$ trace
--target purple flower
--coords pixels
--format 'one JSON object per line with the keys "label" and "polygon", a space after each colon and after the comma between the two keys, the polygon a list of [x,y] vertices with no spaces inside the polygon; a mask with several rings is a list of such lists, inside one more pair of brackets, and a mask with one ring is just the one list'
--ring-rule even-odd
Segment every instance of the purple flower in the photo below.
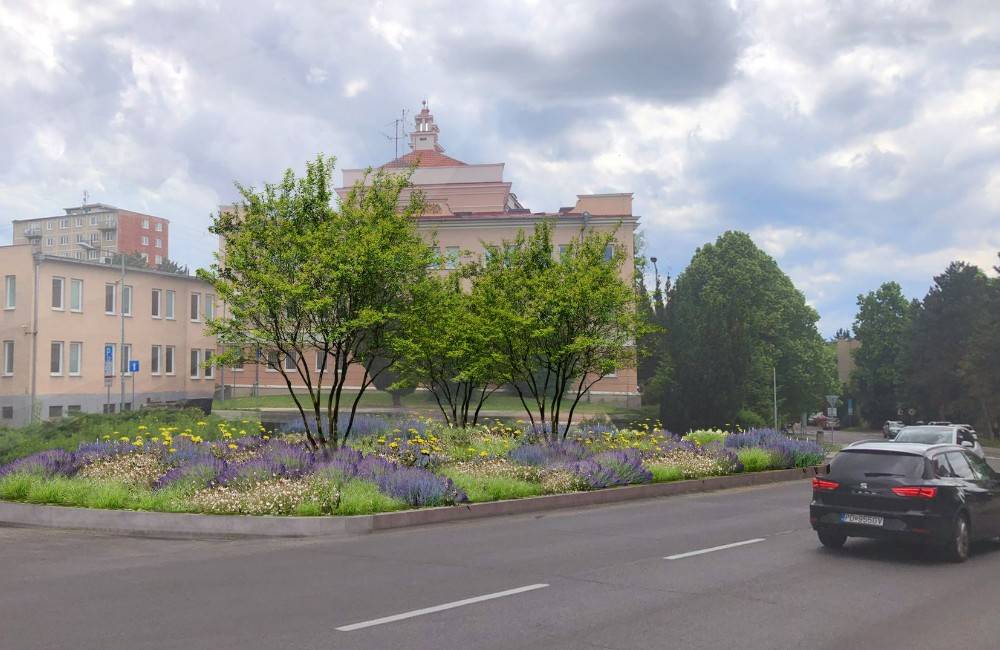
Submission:
{"label": "purple flower", "polygon": [[508,455],[513,462],[531,466],[548,466],[563,465],[581,460],[588,455],[586,448],[582,445],[573,441],[565,441],[556,443],[534,443],[521,445],[511,450]]}
{"label": "purple flower", "polygon": [[792,439],[772,429],[753,429],[744,433],[736,433],[728,435],[725,440],[725,447],[732,449],[751,447],[758,447],[768,450],[774,456],[776,465],[786,468],[807,466],[821,463],[825,456],[822,447],[815,442]]}
{"label": "purple flower", "polygon": [[642,459],[637,450],[630,449],[603,452],[585,460],[572,464],[570,468],[589,488],[594,489],[648,482],[652,481],[652,475],[642,464]]}
{"label": "purple flower", "polygon": [[182,465],[170,469],[153,484],[153,491],[183,485],[196,489],[207,487],[217,480],[218,476],[225,469],[225,462],[210,455],[190,459]]}
{"label": "purple flower", "polygon": [[59,476],[71,476],[80,468],[81,464],[74,453],[59,449],[54,449],[36,453],[16,460],[0,468],[0,478],[16,473],[38,474],[46,477]]}

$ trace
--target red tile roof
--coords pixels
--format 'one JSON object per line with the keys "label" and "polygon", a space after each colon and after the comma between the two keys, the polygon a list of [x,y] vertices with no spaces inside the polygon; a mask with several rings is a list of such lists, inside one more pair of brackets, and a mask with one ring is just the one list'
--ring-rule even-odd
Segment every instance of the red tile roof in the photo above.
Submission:
{"label": "red tile roof", "polygon": [[383,165],[382,168],[405,168],[415,163],[419,166],[424,167],[441,167],[466,166],[464,162],[457,160],[432,149],[412,151],[398,158]]}

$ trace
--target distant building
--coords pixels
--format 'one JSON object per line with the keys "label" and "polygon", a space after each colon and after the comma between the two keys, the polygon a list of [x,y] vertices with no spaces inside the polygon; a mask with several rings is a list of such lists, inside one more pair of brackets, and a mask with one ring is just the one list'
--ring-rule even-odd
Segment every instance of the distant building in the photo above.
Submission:
{"label": "distant building", "polygon": [[[120,409],[122,372],[126,375],[124,409],[133,409],[151,402],[186,401],[208,405],[214,393],[216,369],[204,369],[201,364],[215,354],[215,339],[205,332],[204,319],[214,314],[215,300],[211,286],[195,277],[128,267],[122,288],[120,268],[95,261],[82,261],[34,250],[28,245],[0,246],[0,426],[22,425],[34,419],[51,419],[77,412],[108,412]],[[139,372],[128,373],[130,359],[139,361]],[[121,350],[121,327],[124,319],[125,349]],[[105,354],[111,361],[106,369]]]}
{"label": "distant building", "polygon": [[98,261],[119,252],[141,254],[150,266],[157,266],[169,257],[169,220],[162,218],[122,209],[102,203],[94,203],[65,209],[65,215],[17,220],[13,221],[13,245],[37,243],[40,251],[46,254],[82,260]]}
{"label": "distant building", "polygon": [[860,341],[853,339],[839,339],[834,342],[836,351],[838,381],[841,385],[850,383],[850,378],[856,366],[854,355],[856,351],[860,348]]}
{"label": "distant building", "polygon": [[[632,214],[632,193],[578,194],[574,206],[561,208],[555,212],[533,212],[522,205],[512,190],[512,183],[503,179],[504,163],[469,164],[446,155],[439,141],[440,131],[425,103],[415,119],[415,129],[410,135],[410,152],[383,165],[382,169],[404,171],[416,165],[411,181],[414,189],[423,193],[426,207],[417,227],[430,240],[435,235],[447,268],[485,255],[487,246],[515,238],[519,230],[530,231],[542,220],[554,224],[553,243],[557,248],[578,236],[583,227],[614,233],[625,254],[622,276],[630,280],[633,276],[634,234],[639,218]],[[294,370],[293,359],[280,361],[276,357],[258,367],[248,364],[227,376],[226,384],[238,394],[244,394],[256,384],[261,391],[280,392],[287,390],[284,381],[274,366],[281,361]],[[622,369],[598,382],[586,398],[632,405],[639,403],[636,368]],[[364,169],[345,169],[339,194],[343,198],[365,174]],[[361,386],[363,375],[359,367],[349,377],[349,385]],[[318,369],[323,361],[318,356],[315,362]],[[405,204],[409,193],[400,198]]]}

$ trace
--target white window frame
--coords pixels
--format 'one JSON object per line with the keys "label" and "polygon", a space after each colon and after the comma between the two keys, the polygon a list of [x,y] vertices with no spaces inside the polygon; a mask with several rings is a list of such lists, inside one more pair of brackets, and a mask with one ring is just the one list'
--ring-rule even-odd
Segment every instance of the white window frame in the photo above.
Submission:
{"label": "white window frame", "polygon": [[214,318],[214,302],[215,296],[212,294],[204,294],[203,317],[206,321]]}
{"label": "white window frame", "polygon": [[162,319],[162,290],[158,288],[151,288],[151,317],[155,319]]}
{"label": "white window frame", "polygon": [[190,365],[189,378],[194,379],[201,379],[201,350],[195,348],[191,348],[189,356]]}
{"label": "white window frame", "polygon": [[168,320],[174,320],[175,318],[176,291],[167,289],[165,293],[164,318]]}
{"label": "white window frame", "polygon": [[[68,375],[79,377],[82,373],[83,343],[78,341],[70,341],[69,346],[67,363],[68,369]],[[74,350],[76,350],[76,367],[74,371]]]}
{"label": "white window frame", "polygon": [[150,368],[150,376],[160,376],[162,372],[162,360],[163,354],[161,345],[151,345]]}
{"label": "white window frame", "polygon": [[[52,298],[50,302],[51,309],[55,311],[65,311],[65,278],[60,276],[54,276],[51,278]],[[58,295],[55,289],[55,287],[57,280],[59,284],[59,288]],[[59,303],[58,306],[55,304],[57,295]]]}
{"label": "white window frame", "polygon": [[282,363],[282,359],[280,353],[276,350],[272,350],[265,353],[263,359],[266,372],[272,372],[277,373],[279,371],[276,364],[272,365],[271,360],[272,354],[277,363]]}
{"label": "white window frame", "polygon": [[201,322],[201,301],[202,297],[199,292],[191,292],[189,298],[190,320],[193,322]]}
{"label": "white window frame", "polygon": [[144,235],[141,238],[141,242],[143,246],[148,246],[149,244],[149,240],[148,236]]}
{"label": "white window frame", "polygon": [[[115,315],[117,312],[117,304],[118,300],[116,283],[105,283],[104,306],[104,313],[108,315]],[[109,290],[110,288],[111,304],[111,311],[108,310],[108,302]]]}
{"label": "white window frame", "polygon": [[[69,308],[71,312],[80,313],[82,312],[84,296],[83,292],[84,288],[83,280],[78,278],[70,278],[70,303]],[[76,305],[74,305],[74,288],[78,286],[78,291],[76,296],[77,300]]]}
{"label": "white window frame", "polygon": [[214,365],[209,365],[209,363],[214,356],[213,350],[209,349],[204,349],[202,356],[203,361],[206,365],[204,368],[204,379],[214,379],[215,374],[214,369]]}
{"label": "white window frame", "polygon": [[[292,372],[297,371],[297,360],[294,354],[285,354],[282,360],[283,367],[286,372]],[[289,367],[289,362],[291,362],[291,367]]]}
{"label": "white window frame", "polygon": [[16,308],[16,275],[6,275],[4,279],[4,310],[12,310]]}
{"label": "white window frame", "polygon": [[132,317],[133,299],[134,293],[132,285],[123,285],[122,294],[122,302],[123,316]]}
{"label": "white window frame", "polygon": [[150,229],[148,228],[150,223],[148,218],[144,218],[142,221],[142,228],[146,230]]}
{"label": "white window frame", "polygon": [[122,349],[121,360],[121,372],[123,376],[131,376],[132,373],[129,372],[129,365],[132,358],[131,354],[132,350],[132,344],[128,343],[125,343]]}
{"label": "white window frame", "polygon": [[14,375],[14,340],[4,340],[0,346],[2,349],[2,367],[0,367],[0,376],[11,377]]}
{"label": "white window frame", "polygon": [[155,241],[155,248],[160,249],[162,249],[162,239],[160,238],[156,238]]}
{"label": "white window frame", "polygon": [[158,232],[162,232],[163,230],[163,224],[160,220],[155,223],[155,231]]}
{"label": "white window frame", "polygon": [[160,255],[155,255],[155,264],[160,266],[163,262],[163,257]]}
{"label": "white window frame", "polygon": [[166,376],[176,376],[176,346],[164,346],[164,366],[163,371]]}
{"label": "white window frame", "polygon": [[[50,341],[50,376],[56,377],[60,377],[63,375],[64,365],[64,355],[65,343],[62,341]],[[58,368],[56,371],[52,370],[54,360],[58,357]],[[58,355],[53,354],[55,351],[57,345],[58,347]]]}

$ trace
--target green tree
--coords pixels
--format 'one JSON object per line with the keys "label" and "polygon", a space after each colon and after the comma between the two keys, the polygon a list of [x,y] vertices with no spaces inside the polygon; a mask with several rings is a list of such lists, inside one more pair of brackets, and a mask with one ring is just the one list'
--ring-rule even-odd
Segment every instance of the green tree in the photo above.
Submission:
{"label": "green tree", "polygon": [[478,302],[476,296],[462,290],[460,279],[464,271],[456,270],[446,277],[430,277],[415,289],[415,309],[409,313],[403,324],[405,335],[396,342],[401,376],[410,384],[418,384],[431,392],[444,418],[450,426],[463,427],[477,424],[484,403],[500,384],[497,356],[495,350],[496,330],[475,307]]}
{"label": "green tree", "polygon": [[[651,404],[658,402],[659,393],[656,389],[655,380],[658,368],[665,358],[666,330],[665,314],[666,310],[666,296],[670,293],[671,277],[660,277],[655,257],[647,258],[642,254],[643,240],[637,236],[634,262],[637,299],[637,313],[647,326],[646,331],[638,340],[637,353],[638,358],[637,377],[644,403]],[[650,263],[654,269],[654,286],[651,294],[646,286],[645,277]]]}
{"label": "green tree", "polygon": [[398,359],[394,360],[381,356],[377,356],[372,365],[372,370],[374,378],[374,385],[378,390],[390,393],[393,407],[400,408],[402,404],[402,398],[415,392],[415,385],[404,380],[398,369]]}
{"label": "green tree", "polygon": [[856,366],[851,378],[851,391],[858,400],[860,411],[869,425],[896,418],[898,408],[902,406],[905,381],[904,354],[908,342],[911,308],[898,282],[886,282],[874,291],[857,297],[858,310],[853,327],[860,347],[854,354]]}
{"label": "green tree", "polygon": [[845,328],[839,328],[834,335],[833,340],[836,341],[843,340],[845,341],[852,340],[852,336],[850,331]]}
{"label": "green tree", "polygon": [[971,345],[976,324],[981,322],[989,296],[988,279],[979,267],[961,262],[952,262],[943,273],[934,278],[934,283],[913,316],[912,330],[907,353],[907,393],[923,419],[932,420],[975,421],[981,414],[981,405],[969,392],[961,371],[960,365]]}
{"label": "green tree", "polygon": [[[409,176],[368,172],[337,205],[331,179],[334,161],[321,156],[306,165],[306,174],[298,179],[290,169],[279,184],[266,184],[262,192],[237,184],[243,200],[236,211],[222,211],[215,217],[211,230],[225,239],[224,253],[209,270],[199,270],[199,276],[211,283],[227,306],[227,316],[210,320],[209,329],[230,351],[218,356],[217,363],[229,365],[237,361],[238,349],[272,350],[277,359],[293,359],[295,368],[287,371],[283,362],[271,364],[280,373],[304,421],[307,440],[314,450],[342,445],[350,433],[360,398],[384,368],[373,368],[379,356],[394,360],[391,344],[400,320],[412,304],[411,288],[422,280],[435,255],[416,231],[415,220],[421,209],[421,198],[415,193],[399,209],[401,193],[409,186]],[[360,366],[365,372],[360,390],[350,403],[349,414],[343,427],[339,417],[346,404],[343,392],[351,366]],[[308,393],[304,396],[293,388],[296,376]],[[317,369],[314,355],[318,352],[327,361]]]}
{"label": "green tree", "polygon": [[822,396],[836,385],[834,354],[816,330],[818,316],[772,258],[758,248],[746,233],[730,231],[697,250],[686,270],[678,276],[666,308],[668,361],[660,368],[664,393],[660,406],[662,420],[675,431],[730,424],[741,421],[772,421],[772,371],[776,371],[780,414],[792,418],[822,402]]}
{"label": "green tree", "polygon": [[162,263],[157,266],[157,270],[172,273],[184,275],[188,275],[189,271],[188,267],[168,258],[165,258]]}
{"label": "green tree", "polygon": [[566,437],[580,399],[603,377],[635,363],[634,342],[645,330],[636,312],[636,295],[632,280],[620,277],[624,257],[622,247],[615,243],[615,234],[584,230],[555,256],[549,223],[539,223],[530,237],[521,232],[516,238],[492,249],[481,271],[472,281],[476,312],[497,329],[496,350],[501,360],[501,377],[515,389],[534,427],[548,430],[553,438]]}
{"label": "green tree", "polygon": [[[988,286],[982,310],[974,323],[960,366],[960,374],[971,395],[978,403],[982,431],[991,432],[994,437],[1000,436],[1000,363],[1000,278],[987,279]],[[1000,263],[993,269],[1000,275]]]}

